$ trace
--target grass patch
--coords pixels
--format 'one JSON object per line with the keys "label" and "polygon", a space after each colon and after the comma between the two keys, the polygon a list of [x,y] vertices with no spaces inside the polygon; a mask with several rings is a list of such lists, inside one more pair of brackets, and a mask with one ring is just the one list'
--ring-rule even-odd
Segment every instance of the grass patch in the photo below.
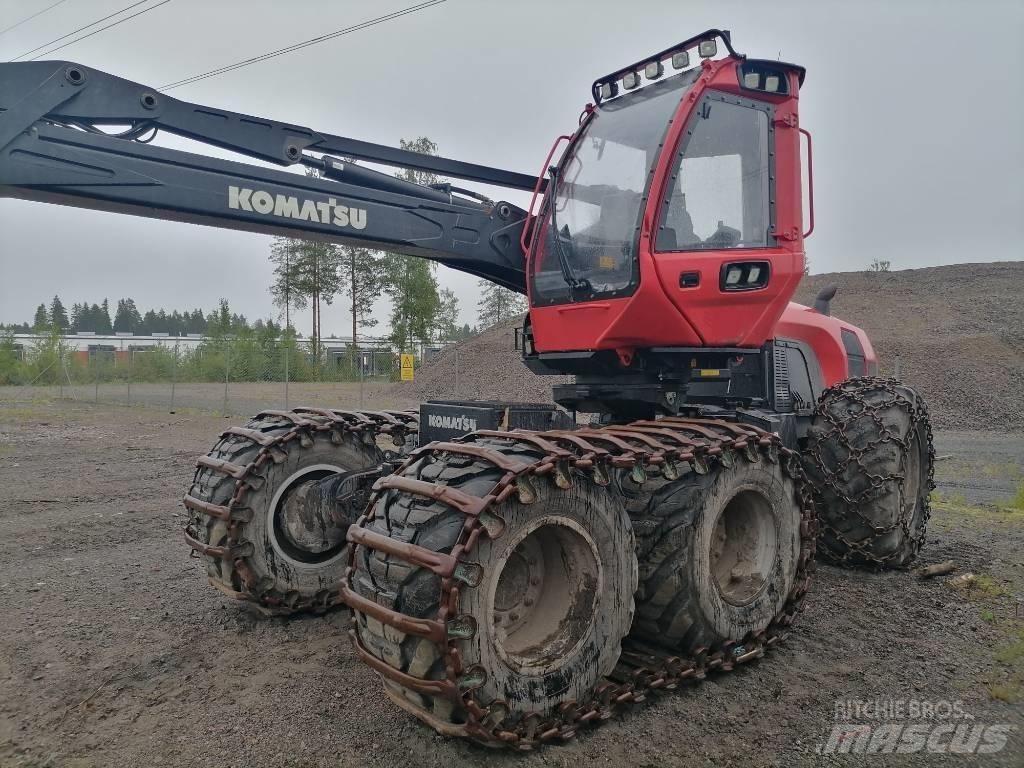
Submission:
{"label": "grass patch", "polygon": [[1018,626],[1014,632],[1012,640],[1010,644],[998,650],[995,656],[996,661],[1012,666],[1019,666],[1024,667],[1024,627]]}
{"label": "grass patch", "polygon": [[992,684],[988,686],[989,694],[993,699],[1007,703],[1013,703],[1017,700],[1020,690],[1020,684]]}
{"label": "grass patch", "polygon": [[1015,495],[998,506],[1016,512],[1024,512],[1024,480],[1017,485]]}
{"label": "grass patch", "polygon": [[988,574],[977,574],[972,580],[960,581],[956,576],[946,582],[949,588],[969,599],[993,599],[1001,597],[1007,594],[1003,586]]}
{"label": "grass patch", "polygon": [[[1016,499],[990,505],[972,505],[961,493],[949,494],[933,491],[930,497],[933,512],[940,513],[932,517],[930,524],[934,524],[938,529],[948,530],[952,525],[978,525],[1007,524],[1016,526],[1024,523],[1024,492],[1018,491]],[[1013,506],[1019,503],[1021,507]]]}
{"label": "grass patch", "polygon": [[1011,629],[1009,643],[995,650],[994,661],[1006,668],[1006,679],[991,683],[988,687],[990,695],[993,699],[1012,704],[1021,698],[1022,684],[1024,684],[1024,626],[1018,622],[1014,622]]}

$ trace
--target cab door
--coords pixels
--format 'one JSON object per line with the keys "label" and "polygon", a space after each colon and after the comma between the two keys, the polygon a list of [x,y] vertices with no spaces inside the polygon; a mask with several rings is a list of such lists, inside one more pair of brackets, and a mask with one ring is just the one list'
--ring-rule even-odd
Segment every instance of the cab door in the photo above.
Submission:
{"label": "cab door", "polygon": [[780,163],[796,163],[795,174],[799,178],[799,154],[787,151],[780,156],[776,103],[710,87],[700,95],[675,143],[660,196],[651,203],[658,206],[653,216],[652,255],[659,279],[667,295],[701,337],[705,346],[758,347],[769,338],[802,273],[802,245],[790,226],[783,235],[777,221],[783,210],[778,181]]}

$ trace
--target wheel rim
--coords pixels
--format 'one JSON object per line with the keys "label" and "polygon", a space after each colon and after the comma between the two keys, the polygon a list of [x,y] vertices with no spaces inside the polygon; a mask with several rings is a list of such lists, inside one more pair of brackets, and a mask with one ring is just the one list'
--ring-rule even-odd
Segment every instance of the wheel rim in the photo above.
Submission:
{"label": "wheel rim", "polygon": [[302,469],[292,474],[279,485],[268,508],[268,538],[272,548],[278,556],[296,566],[313,565],[320,566],[340,556],[345,546],[347,527],[342,521],[322,518],[306,519],[288,509],[287,501],[305,483],[320,480],[330,475],[345,472],[341,467],[327,464],[317,464]]}
{"label": "wheel rim", "polygon": [[722,598],[730,604],[740,606],[749,604],[755,600],[769,582],[778,554],[778,536],[770,501],[758,491],[744,490],[735,495],[721,512],[715,525],[711,543],[710,563],[711,575]]}
{"label": "wheel rim", "polygon": [[509,666],[522,672],[550,672],[566,664],[591,631],[597,617],[597,604],[603,584],[603,573],[596,544],[586,531],[571,519],[542,517],[521,533],[512,544],[512,549],[496,563],[490,606],[491,635],[498,654]]}

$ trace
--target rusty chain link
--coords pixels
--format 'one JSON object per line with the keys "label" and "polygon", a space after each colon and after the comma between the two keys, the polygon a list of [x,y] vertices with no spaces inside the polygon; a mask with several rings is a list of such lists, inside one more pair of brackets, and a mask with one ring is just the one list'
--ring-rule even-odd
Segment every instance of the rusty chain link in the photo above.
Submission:
{"label": "rusty chain link", "polygon": [[[487,745],[529,749],[543,743],[571,738],[580,728],[610,719],[625,705],[642,701],[654,692],[673,689],[686,682],[702,680],[709,672],[724,672],[763,655],[767,649],[785,637],[803,602],[814,567],[817,523],[799,455],[783,446],[780,437],[747,425],[712,419],[667,418],[622,426],[561,432],[476,432],[449,443],[433,443],[413,451],[393,476],[377,481],[368,511],[349,529],[349,542],[388,553],[414,566],[429,568],[441,577],[441,604],[435,620],[408,616],[357,594],[352,585],[356,567],[355,545],[350,553],[350,566],[341,589],[342,599],[353,611],[353,629],[349,630],[357,655],[380,674],[419,694],[446,698],[465,714],[465,724],[441,722],[431,713],[406,699],[396,702],[444,733],[465,736]],[[500,537],[505,524],[492,508],[515,493],[522,504],[532,504],[530,476],[550,476],[557,487],[564,490],[572,487],[571,469],[583,472],[597,485],[608,485],[613,472],[628,472],[633,481],[642,483],[654,472],[671,481],[687,470],[704,474],[718,461],[727,467],[736,460],[779,462],[794,482],[801,511],[801,549],[793,585],[780,612],[765,629],[681,656],[631,637],[625,638],[616,668],[593,687],[585,701],[568,701],[545,713],[516,713],[503,701],[477,702],[473,692],[485,683],[487,671],[475,665],[465,669],[458,643],[476,633],[476,619],[459,613],[459,591],[478,583],[485,566],[468,560],[480,536]],[[389,488],[442,501],[465,514],[463,529],[449,555],[375,534],[367,528],[380,498]],[[392,667],[363,647],[357,632],[360,612],[404,633],[430,638],[438,646],[447,674],[443,680],[417,678]],[[490,462],[505,473],[488,494],[478,498],[441,485],[401,477],[404,470],[427,455],[442,458],[447,454],[472,457]],[[505,455],[493,447],[473,444],[480,438],[504,440],[544,455],[529,464]]]}
{"label": "rusty chain link", "polygon": [[[840,554],[823,545],[819,551],[826,561],[842,566],[859,565],[881,569],[906,564],[893,562],[906,556],[900,548],[882,557],[869,550],[874,539],[899,529],[908,542],[911,555],[916,554],[924,543],[930,512],[929,496],[934,487],[934,445],[927,408],[921,396],[909,398],[898,389],[904,386],[895,378],[861,377],[847,380],[824,391],[818,401],[815,412],[816,422],[826,424],[828,429],[810,432],[803,454],[806,460],[811,460],[827,490],[843,504],[846,519],[853,519],[873,533],[869,538],[854,540],[821,517],[827,505],[819,485],[812,489],[819,516],[820,532],[842,543],[846,550]],[[923,487],[918,488],[919,503],[908,504],[906,494],[908,457],[917,437],[926,441],[927,475]],[[891,524],[882,524],[866,516],[862,511],[872,497],[887,489],[893,483],[898,491],[899,512]],[[865,461],[882,443],[895,443],[899,448],[899,463],[895,472],[877,473]],[[851,440],[851,424],[866,416],[873,422],[875,438],[856,446]],[[907,413],[910,424],[905,437],[893,431],[883,418],[884,411],[896,409]],[[853,465],[868,483],[862,491],[852,496],[845,490],[843,475]],[[832,440],[849,452],[841,467],[831,467],[822,447]],[[848,402],[845,413],[833,413],[829,407],[838,399]],[[922,506],[915,530],[911,530],[918,504]],[[881,401],[865,396],[865,392],[886,395]]]}

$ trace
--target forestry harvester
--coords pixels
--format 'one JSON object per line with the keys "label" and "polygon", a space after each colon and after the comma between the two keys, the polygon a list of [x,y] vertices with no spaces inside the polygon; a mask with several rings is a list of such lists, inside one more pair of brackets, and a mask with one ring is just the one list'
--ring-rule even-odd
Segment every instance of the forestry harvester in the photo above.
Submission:
{"label": "forestry harvester", "polygon": [[[912,388],[877,376],[878,361],[865,332],[831,315],[829,290],[811,308],[789,302],[804,272],[804,240],[814,227],[810,137],[797,115],[804,67],[738,54],[725,31],[711,30],[596,79],[575,131],[556,140],[537,176],[401,150],[184,101],[84,66],[57,61],[0,64],[0,195],[385,250],[433,260],[528,295],[529,311],[517,340],[524,363],[535,373],[575,377],[554,387],[554,406],[497,402],[427,402],[416,413],[310,408],[262,412],[243,427],[229,427],[199,464],[184,503],[190,516],[184,536],[218,590],[276,615],[349,606],[355,654],[379,674],[390,699],[440,732],[523,749],[572,735],[659,691],[759,658],[785,635],[801,607],[818,555],[845,566],[906,567],[924,542],[934,455],[926,406]],[[364,161],[533,193],[528,211],[448,182],[421,186],[358,163]],[[263,161],[257,166],[150,144],[159,130]],[[315,175],[273,169],[269,164],[316,169]],[[579,427],[577,412],[597,415]]]}

